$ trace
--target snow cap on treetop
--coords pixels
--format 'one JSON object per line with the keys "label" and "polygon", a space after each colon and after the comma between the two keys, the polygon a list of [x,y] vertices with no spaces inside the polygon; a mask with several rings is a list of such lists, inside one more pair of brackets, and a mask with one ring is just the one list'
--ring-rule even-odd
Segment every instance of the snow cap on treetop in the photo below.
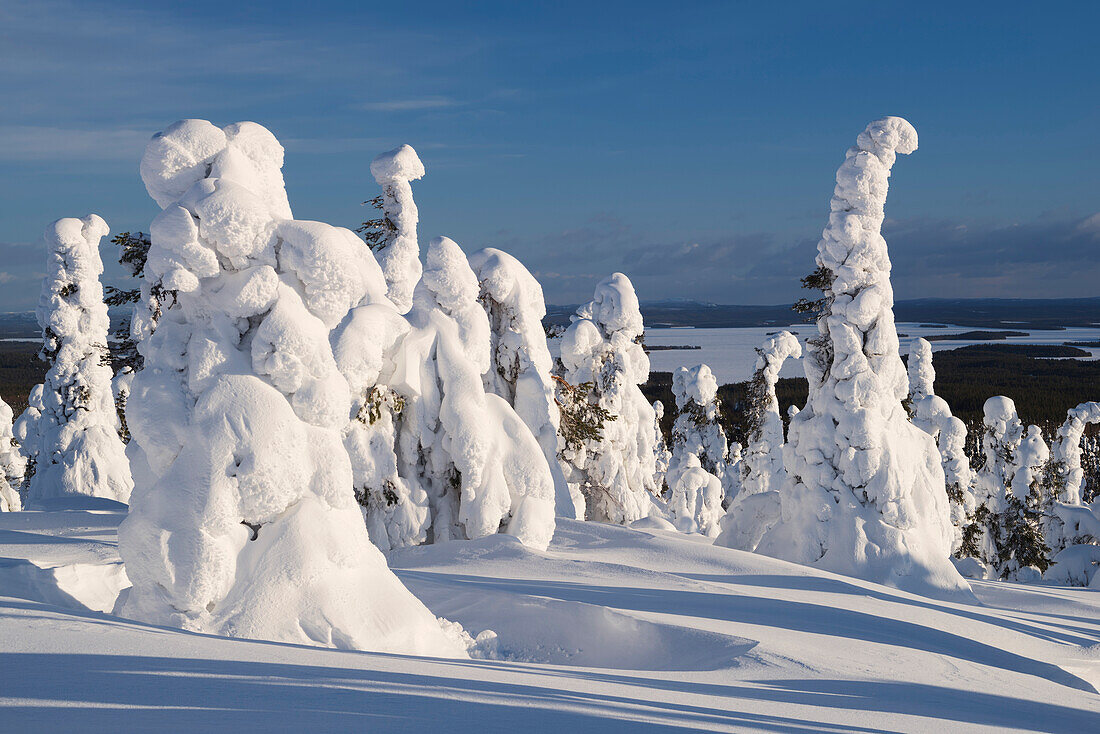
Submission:
{"label": "snow cap on treetop", "polygon": [[417,180],[425,176],[425,168],[414,149],[408,143],[397,148],[379,155],[372,162],[370,168],[372,174],[379,185],[384,185],[388,182],[397,180],[410,181]]}
{"label": "snow cap on treetop", "polygon": [[992,426],[1002,423],[1008,423],[1017,420],[1017,411],[1013,400],[1004,396],[993,396],[986,401],[983,407],[984,419],[985,425]]}
{"label": "snow cap on treetop", "polygon": [[638,297],[632,284],[626,275],[617,272],[597,283],[591,304],[592,308],[591,316],[609,334],[622,331],[632,338],[643,333],[643,324]]}
{"label": "snow cap on treetop", "polygon": [[693,367],[681,367],[673,374],[673,391],[678,409],[682,410],[693,399],[699,406],[707,406],[716,399],[718,390],[718,382],[707,364],[700,364]]}

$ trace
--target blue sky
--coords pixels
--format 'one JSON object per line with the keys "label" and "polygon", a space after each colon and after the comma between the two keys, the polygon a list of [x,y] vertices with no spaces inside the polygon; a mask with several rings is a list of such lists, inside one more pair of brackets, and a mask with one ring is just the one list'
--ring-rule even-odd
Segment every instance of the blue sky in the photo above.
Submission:
{"label": "blue sky", "polygon": [[1100,3],[966,3],[364,3],[0,1],[0,311],[34,307],[44,253],[37,241],[46,224],[58,217],[100,213],[116,231],[146,229],[156,209],[141,185],[136,166],[147,137],[178,118],[200,116],[222,125],[247,118],[268,126],[287,147],[285,177],[296,216],[353,227],[367,213],[359,203],[377,193],[368,166],[374,154],[406,142],[417,148],[429,172],[415,187],[423,238],[447,234],[469,251],[492,245],[516,254],[541,279],[549,302],[570,303],[587,298],[596,280],[617,269],[631,275],[642,298],[689,297],[725,303],[779,303],[796,299],[798,277],[811,269],[837,166],[865,123],[884,114],[903,115],[918,128],[921,149],[895,166],[887,222],[897,298],[976,296],[1053,297],[1100,294],[1100,81]]}

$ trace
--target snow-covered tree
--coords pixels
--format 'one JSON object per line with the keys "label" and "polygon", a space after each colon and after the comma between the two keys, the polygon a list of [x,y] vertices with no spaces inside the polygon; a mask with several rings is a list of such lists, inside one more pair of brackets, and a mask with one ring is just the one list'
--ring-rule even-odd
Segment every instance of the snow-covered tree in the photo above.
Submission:
{"label": "snow-covered tree", "polygon": [[587,519],[626,524],[650,515],[658,489],[655,484],[654,411],[639,387],[649,379],[649,361],[642,346],[643,322],[636,293],[628,278],[619,272],[598,283],[592,301],[579,308],[562,339],[561,351],[562,377],[570,386],[590,385],[585,398],[608,416],[598,437],[590,437],[575,446],[566,445],[563,451],[567,480],[585,496]]}
{"label": "snow-covered tree", "polygon": [[352,232],[319,223],[293,220],[282,177],[283,148],[269,131],[254,123],[237,123],[222,129],[202,120],[185,120],[156,135],[147,147],[140,168],[147,190],[162,209],[153,224],[145,278],[153,286],[176,295],[165,306],[154,331],[139,345],[145,366],[134,378],[127,412],[136,482],[128,516],[119,528],[119,549],[133,585],[120,605],[123,616],[215,634],[307,644],[428,655],[461,656],[465,650],[387,568],[384,556],[371,544],[352,490],[352,469],[340,437],[352,405],[348,383],[337,368],[329,340],[331,330],[384,279],[369,251]]}
{"label": "snow-covered tree", "polygon": [[718,477],[702,468],[699,457],[695,453],[686,452],[673,459],[667,477],[669,492],[668,509],[672,522],[677,529],[686,533],[699,533],[712,537],[718,534],[720,521],[723,515],[722,502],[722,484]]}
{"label": "snow-covered tree", "polygon": [[399,393],[410,396],[399,422],[399,442],[403,476],[419,481],[428,493],[432,518],[429,542],[477,538],[497,532],[508,532],[530,547],[546,549],[556,526],[554,484],[547,460],[535,436],[504,398],[486,391],[482,376],[491,370],[489,320],[478,300],[479,284],[460,247],[448,238],[436,238],[430,243],[421,282],[417,285],[408,317],[414,331],[404,339],[404,352],[394,384]]}
{"label": "snow-covered tree", "polygon": [[796,337],[788,331],[782,331],[766,340],[762,346],[756,350],[758,355],[754,373],[747,392],[747,444],[742,461],[742,490],[746,495],[771,491],[778,488],[784,477],[783,458],[784,430],[776,392],[776,387],[783,364],[788,358],[799,359],[803,351]]}
{"label": "snow-covered tree", "polygon": [[995,541],[997,554],[996,567],[1000,578],[1016,578],[1027,568],[1033,569],[1026,578],[1037,578],[1049,565],[1050,548],[1044,542],[1044,515],[1048,505],[1044,471],[1050,459],[1050,452],[1039,427],[1031,425],[1019,446],[1014,464],[1016,468],[1003,509],[997,519],[997,534]]}
{"label": "snow-covered tree", "polygon": [[[673,375],[673,389],[677,410],[672,432],[672,457],[666,479],[670,491],[669,508],[674,524],[684,532],[699,532],[712,536],[718,534],[718,523],[723,513],[724,484],[730,481],[727,465],[728,445],[724,430],[720,423],[720,407],[717,381],[708,365],[702,364],[690,368],[680,367]],[[705,474],[718,482],[707,480]]]}
{"label": "snow-covered tree", "polygon": [[655,466],[654,485],[659,489],[659,494],[663,496],[666,494],[667,486],[666,478],[671,464],[672,454],[667,445],[661,425],[664,418],[665,410],[663,402],[659,400],[652,402],[654,413],[654,436]]}
{"label": "snow-covered tree", "polygon": [[790,423],[784,462],[788,476],[781,489],[782,516],[758,544],[758,552],[918,592],[942,595],[968,594],[968,587],[949,560],[952,533],[943,473],[934,441],[910,422],[902,402],[907,396],[907,381],[894,321],[889,254],[881,232],[890,171],[897,153],[911,153],[918,145],[914,128],[902,118],[889,117],[871,123],[860,135],[838,171],[829,220],[818,246],[817,266],[822,275],[823,296],[816,338],[811,339],[804,364],[809,386],[808,404]]}
{"label": "snow-covered tree", "polygon": [[413,148],[407,144],[380,155],[371,164],[372,175],[383,190],[381,205],[383,213],[382,240],[374,252],[388,286],[388,296],[402,314],[411,308],[413,292],[422,272],[417,235],[418,211],[413,198],[411,183],[425,176],[425,168]]}
{"label": "snow-covered tree", "polygon": [[0,511],[8,512],[21,510],[21,501],[19,493],[22,484],[26,461],[20,452],[13,431],[13,411],[4,400],[0,397]]}
{"label": "snow-covered tree", "polygon": [[909,408],[913,424],[933,437],[937,444],[945,477],[947,495],[951,503],[951,518],[953,530],[952,552],[958,554],[963,544],[963,534],[969,518],[976,509],[972,486],[974,477],[965,449],[967,434],[966,425],[960,420],[952,416],[949,405],[934,393],[935,372],[932,360],[932,348],[927,340],[918,337],[911,345],[908,366],[909,388]]}
{"label": "snow-covered tree", "polygon": [[100,240],[109,230],[104,220],[94,214],[82,219],[69,218],[59,220],[46,229],[47,267],[37,311],[44,344],[40,355],[50,366],[43,385],[34,436],[27,434],[26,441],[35,443],[26,450],[36,461],[28,490],[30,501],[76,495],[100,497],[127,502],[133,485],[123,443],[117,433],[118,419],[111,387],[112,375],[107,357],[108,315],[100,279],[103,268],[98,249]]}
{"label": "snow-covered tree", "polygon": [[471,254],[469,261],[479,283],[479,299],[490,322],[490,369],[483,377],[486,390],[504,398],[512,407],[538,440],[553,476],[557,515],[570,518],[583,517],[583,507],[572,497],[557,457],[560,414],[555,402],[555,388],[551,373],[553,364],[542,323],[546,308],[541,285],[517,259],[497,249],[487,248]]}
{"label": "snow-covered tree", "polygon": [[13,428],[13,434],[24,462],[23,482],[20,491],[25,493],[28,489],[36,469],[40,441],[38,432],[40,419],[44,410],[43,395],[44,384],[38,384],[32,388],[28,396],[28,406],[14,423]]}
{"label": "snow-covered tree", "polygon": [[1082,441],[1086,427],[1090,424],[1100,424],[1100,402],[1084,402],[1068,411],[1066,419],[1059,428],[1052,449],[1052,458],[1057,462],[1061,462],[1065,481],[1063,492],[1057,499],[1067,504],[1078,505],[1082,503],[1082,491],[1084,483],[1084,471],[1082,465]]}
{"label": "snow-covered tree", "polygon": [[741,460],[740,470],[741,490],[730,501],[727,514],[721,521],[722,531],[715,544],[753,552],[767,531],[778,521],[781,509],[778,489],[786,479],[783,461],[784,431],[775,389],[783,363],[789,358],[801,358],[802,349],[797,339],[791,332],[782,331],[766,340],[757,350],[758,357],[753,377],[747,390],[747,446]]}
{"label": "snow-covered tree", "polygon": [[1023,439],[1024,429],[1012,400],[1003,396],[995,396],[988,399],[983,407],[983,424],[982,441],[983,463],[974,476],[974,508],[962,533],[962,545],[955,553],[961,557],[974,557],[993,567],[998,563],[997,538],[999,534],[999,519],[1006,508],[1013,480],[1018,468],[1017,452]]}

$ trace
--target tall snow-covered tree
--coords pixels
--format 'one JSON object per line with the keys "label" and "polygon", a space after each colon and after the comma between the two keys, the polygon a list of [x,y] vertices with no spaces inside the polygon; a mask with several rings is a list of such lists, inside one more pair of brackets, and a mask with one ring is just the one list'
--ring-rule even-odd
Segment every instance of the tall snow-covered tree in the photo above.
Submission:
{"label": "tall snow-covered tree", "polygon": [[996,552],[996,568],[1000,578],[1029,578],[1020,574],[1030,568],[1030,578],[1037,578],[1049,565],[1050,548],[1044,542],[1044,516],[1049,507],[1044,474],[1050,458],[1050,452],[1039,427],[1032,425],[1028,429],[1018,448],[1015,464],[1016,469],[1002,510],[997,519]]}
{"label": "tall snow-covered tree", "polygon": [[671,464],[672,454],[668,447],[661,425],[664,418],[665,410],[663,402],[659,400],[652,402],[654,413],[654,432],[655,468],[654,483],[663,497],[666,493],[667,487],[666,477]]}
{"label": "tall snow-covered tree", "polygon": [[1100,544],[1100,519],[1090,506],[1085,504],[1082,494],[1084,485],[1083,446],[1087,425],[1100,423],[1100,402],[1085,402],[1069,410],[1066,419],[1058,429],[1051,447],[1051,460],[1046,470],[1046,483],[1050,493],[1048,518],[1046,518],[1045,541],[1054,556],[1073,544]]}
{"label": "tall snow-covered tree", "polygon": [[36,314],[43,331],[42,359],[50,365],[43,384],[34,435],[26,435],[28,456],[34,457],[34,473],[29,482],[28,497],[31,501],[74,495],[101,497],[126,502],[133,486],[124,446],[117,433],[118,419],[111,387],[112,375],[107,356],[108,314],[100,278],[103,268],[98,249],[101,238],[109,233],[105,221],[94,214],[82,219],[69,218],[59,220],[46,229],[47,266]]}
{"label": "tall snow-covered tree", "polygon": [[8,512],[21,510],[21,502],[19,491],[23,482],[26,460],[19,451],[18,444],[13,433],[13,411],[4,400],[0,397],[0,511]]}
{"label": "tall snow-covered tree", "polygon": [[974,476],[974,508],[962,533],[962,544],[955,554],[961,557],[975,557],[992,567],[998,565],[997,539],[999,535],[999,521],[1006,507],[1013,480],[1019,467],[1017,454],[1024,436],[1024,429],[1012,400],[1003,396],[995,396],[988,399],[983,406],[983,424],[982,441],[983,463]]}
{"label": "tall snow-covered tree", "polygon": [[388,286],[388,296],[402,314],[411,309],[413,292],[422,272],[417,235],[418,211],[413,198],[411,183],[425,176],[425,168],[413,148],[407,144],[380,155],[371,164],[372,175],[383,190],[381,203],[383,215],[379,242],[375,254]]}
{"label": "tall snow-covered tree", "polygon": [[673,389],[677,410],[672,432],[672,456],[666,480],[670,491],[669,507],[673,522],[683,532],[698,532],[712,536],[718,533],[718,523],[723,513],[724,484],[730,483],[732,489],[737,487],[727,466],[728,443],[721,423],[717,381],[708,365],[702,364],[690,368],[681,366],[673,375]]}
{"label": "tall snow-covered tree", "polygon": [[889,254],[881,232],[890,171],[897,153],[911,153],[918,145],[914,128],[902,118],[889,117],[871,123],[860,135],[838,171],[828,224],[818,245],[817,268],[826,274],[817,336],[810,340],[804,365],[809,385],[808,404],[790,423],[785,462],[788,478],[781,488],[782,514],[757,547],[758,552],[863,578],[915,592],[938,595],[970,594],[967,585],[949,561],[952,534],[944,476],[933,440],[909,421],[903,403],[908,391],[894,320]]}
{"label": "tall snow-covered tree", "polygon": [[553,364],[542,323],[546,310],[542,287],[518,259],[492,247],[471,254],[469,261],[479,283],[479,300],[489,318],[490,328],[490,369],[483,376],[486,389],[506,400],[533,433],[542,449],[554,480],[556,511],[558,515],[571,518],[583,517],[583,507],[572,497],[557,457],[560,419],[556,404],[552,368]]}
{"label": "tall snow-covered tree", "polygon": [[796,337],[786,330],[767,339],[757,350],[758,357],[747,393],[747,445],[741,460],[740,470],[741,490],[731,500],[726,515],[721,522],[722,532],[715,544],[747,551],[754,551],[765,533],[778,521],[781,508],[778,490],[786,479],[783,456],[784,430],[775,388],[783,365],[788,358],[801,358],[802,348]]}
{"label": "tall snow-covered tree", "polygon": [[608,416],[599,435],[563,449],[567,481],[582,493],[586,502],[586,519],[627,524],[647,516],[655,506],[653,500],[658,491],[655,481],[654,411],[639,387],[649,379],[649,360],[642,347],[643,323],[637,296],[628,278],[619,272],[598,283],[592,301],[580,307],[562,338],[561,353],[562,378],[571,386],[592,385],[585,398]]}
{"label": "tall snow-covered tree", "polygon": [[486,391],[482,377],[491,369],[489,319],[478,301],[479,283],[459,245],[447,238],[436,238],[430,243],[422,277],[414,293],[412,310],[407,314],[414,331],[405,338],[401,365],[393,383],[398,392],[411,396],[400,418],[399,441],[402,475],[419,481],[428,493],[432,517],[429,542],[472,539],[499,532],[511,534],[530,547],[546,549],[555,529],[555,502],[553,478],[545,455],[531,430],[503,397]]}
{"label": "tall snow-covered tree", "polygon": [[952,552],[959,553],[963,543],[963,534],[969,518],[976,509],[972,486],[974,477],[965,449],[967,434],[966,425],[960,420],[952,416],[950,406],[934,392],[935,372],[932,360],[932,348],[927,340],[918,337],[911,345],[908,365],[909,387],[909,408],[913,424],[933,437],[937,444],[945,477],[945,489],[951,504],[951,518],[953,530]]}
{"label": "tall snow-covered tree", "polygon": [[134,378],[127,412],[136,482],[128,516],[119,528],[119,549],[133,586],[120,606],[123,616],[209,633],[323,646],[460,657],[465,650],[388,569],[382,553],[371,544],[352,490],[352,470],[340,437],[352,405],[349,386],[334,362],[329,333],[382,277],[368,250],[352,232],[320,223],[293,220],[282,177],[283,148],[268,130],[248,121],[220,128],[199,119],[175,123],[148,143],[140,168],[147,190],[163,211],[154,220],[145,277],[152,286],[175,293],[150,335],[139,344],[145,367]]}
{"label": "tall snow-covered tree", "polygon": [[1052,458],[1057,462],[1061,462],[1066,485],[1057,500],[1072,505],[1082,504],[1082,491],[1084,483],[1084,472],[1082,464],[1082,441],[1087,426],[1091,424],[1100,424],[1100,402],[1084,402],[1068,411],[1066,419],[1059,428],[1052,449]]}

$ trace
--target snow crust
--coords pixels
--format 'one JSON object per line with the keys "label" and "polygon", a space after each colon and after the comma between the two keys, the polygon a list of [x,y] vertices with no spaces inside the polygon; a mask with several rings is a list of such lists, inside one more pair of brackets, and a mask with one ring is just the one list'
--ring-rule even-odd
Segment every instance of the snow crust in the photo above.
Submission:
{"label": "snow crust", "polygon": [[128,445],[137,481],[128,516],[119,529],[119,549],[133,587],[119,600],[118,612],[131,618],[215,634],[335,647],[460,657],[466,651],[399,582],[369,538],[352,491],[354,475],[341,439],[352,405],[349,385],[337,366],[328,336],[349,310],[382,290],[382,276],[366,247],[348,230],[291,219],[282,177],[283,148],[269,131],[254,123],[240,123],[220,129],[202,120],[179,121],[152,139],[142,160],[141,172],[150,194],[164,210],[153,223],[146,277],[150,285],[170,294],[154,331],[139,346],[146,365],[134,378],[126,415],[134,440]]}
{"label": "snow crust", "polygon": [[28,488],[28,501],[33,502],[62,496],[81,495],[128,501],[133,485],[123,445],[117,433],[118,421],[111,385],[112,373],[105,359],[109,322],[100,276],[104,268],[98,251],[100,239],[110,232],[103,219],[93,214],[82,219],[66,218],[49,225],[44,235],[47,251],[46,272],[36,314],[43,333],[43,353],[52,363],[20,434],[27,455],[35,461]]}
{"label": "snow crust", "polygon": [[910,423],[902,404],[908,388],[893,317],[889,257],[881,232],[890,171],[897,154],[915,151],[918,137],[912,126],[902,118],[888,117],[871,123],[860,135],[838,171],[829,220],[818,246],[817,263],[832,279],[825,292],[827,309],[818,321],[818,333],[804,361],[810,396],[804,409],[792,419],[784,455],[788,478],[781,489],[781,520],[760,540],[759,552],[931,595],[969,595],[969,588],[949,560],[952,532],[943,472],[933,439]]}

